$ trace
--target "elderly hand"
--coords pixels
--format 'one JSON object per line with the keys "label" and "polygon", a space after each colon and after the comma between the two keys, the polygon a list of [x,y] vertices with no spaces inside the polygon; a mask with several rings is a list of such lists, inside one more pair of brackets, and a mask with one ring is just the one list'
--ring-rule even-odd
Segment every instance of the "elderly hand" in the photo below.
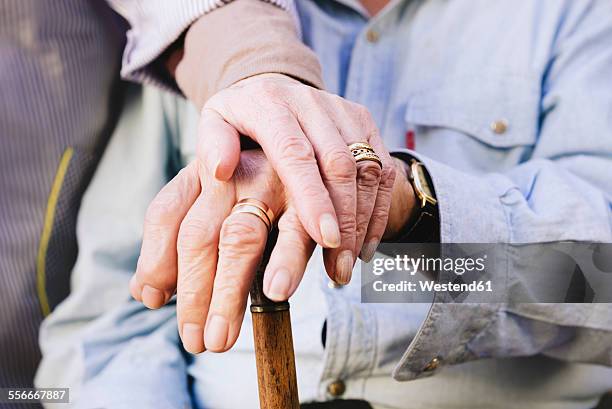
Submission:
{"label": "elderly hand", "polygon": [[[183,44],[167,62],[168,68],[187,97],[202,110],[200,138],[209,131],[216,135],[198,152],[198,156],[212,174],[220,180],[229,180],[236,165],[240,153],[239,133],[251,139],[260,145],[294,202],[298,216],[310,236],[323,247],[326,269],[332,279],[345,285],[349,280],[355,260],[360,255],[365,259],[371,257],[384,231],[394,176],[389,156],[384,149],[375,124],[366,108],[293,79],[292,75],[312,84],[323,87],[317,56],[302,43],[289,13],[261,2],[235,2],[202,17],[188,29]],[[357,168],[346,146],[355,142],[367,142],[377,151],[384,165],[383,172],[373,162]],[[241,21],[237,29],[212,41],[228,21]],[[273,34],[267,29],[272,22],[277,30]],[[269,72],[278,68],[287,75]],[[247,78],[234,83],[237,78]]]}
{"label": "elderly hand", "polygon": [[[150,307],[157,308],[167,302],[176,288],[179,331],[186,350],[195,353],[208,349],[214,351],[225,351],[234,344],[238,336],[252,279],[264,249],[268,233],[265,224],[252,214],[230,213],[233,206],[242,199],[254,198],[268,205],[276,216],[279,232],[278,240],[264,274],[264,292],[270,298],[277,301],[286,300],[297,288],[315,245],[297,217],[297,207],[264,154],[257,149],[240,153],[238,166],[232,178],[226,182],[216,180],[199,160],[192,162],[164,187],[151,204],[147,213],[141,254],[136,272],[130,284],[132,295]],[[405,178],[398,178],[393,190],[395,196],[387,231],[394,231],[405,222],[410,213],[401,210],[413,206],[414,199],[411,187]],[[216,133],[205,133],[202,140],[205,145],[216,137]],[[399,163],[395,159],[390,162],[394,169],[399,168]]]}
{"label": "elderly hand", "polygon": [[[180,333],[186,349],[194,353],[204,351],[204,341],[208,350],[224,351],[233,345],[238,336],[252,279],[264,249],[268,234],[267,225],[252,214],[231,213],[233,206],[242,199],[256,199],[268,205],[276,216],[279,230],[278,242],[272,254],[266,271],[264,285],[266,293],[273,299],[285,299],[298,285],[315,245],[297,219],[295,209],[286,196],[284,187],[260,149],[242,152],[234,177],[227,182],[220,182],[209,176],[200,162],[196,160],[183,169],[157,196],[150,207],[145,225],[142,254],[139,260],[137,273],[131,283],[132,294],[138,299],[150,297],[148,285],[164,289],[163,298],[165,302],[177,288],[177,315]],[[178,258],[173,258],[178,267],[178,277],[169,272],[177,269],[165,256],[172,253],[172,249],[178,249]]]}
{"label": "elderly hand", "polygon": [[[198,160],[191,163],[166,185],[153,202],[147,215],[143,245],[143,254],[139,259],[137,272],[130,285],[133,296],[141,302],[152,295],[150,285],[165,288],[164,301],[177,289],[177,316],[180,335],[186,350],[194,354],[206,349],[217,352],[227,351],[236,341],[243,319],[250,286],[265,247],[268,231],[264,222],[252,214],[232,213],[233,206],[242,199],[256,199],[268,205],[276,216],[279,232],[277,243],[270,257],[264,276],[264,292],[269,298],[279,301],[287,299],[297,288],[315,245],[298,219],[296,208],[269,162],[259,149],[241,152],[238,166],[232,178],[226,182],[200,176],[207,173]],[[411,189],[407,182],[398,182],[394,188],[395,196],[393,202],[404,206],[409,202]],[[389,230],[403,223],[408,215],[392,209],[392,214],[399,215],[396,220],[390,220]],[[178,248],[178,258],[169,263],[166,257],[169,248]],[[178,264],[178,279],[172,272],[176,267],[173,263]]]}
{"label": "elderly hand", "polygon": [[[283,75],[277,74],[262,74],[243,80],[213,96],[205,105],[202,111],[200,138],[211,132],[214,136],[207,145],[201,144],[198,156],[213,175],[220,180],[227,180],[231,177],[240,153],[240,134],[250,137],[260,145],[295,204],[297,214],[305,229],[316,242],[325,248],[324,255],[326,268],[330,277],[341,285],[348,283],[357,256],[368,259],[372,256],[385,230],[395,172],[389,155],[384,147],[375,124],[366,108],[329,93],[315,89]],[[363,162],[357,167],[347,146],[356,142],[365,142],[372,146],[383,162],[383,170],[373,162]]]}
{"label": "elderly hand", "polygon": [[[366,108],[324,91],[319,91],[281,74],[261,74],[241,81],[213,96],[202,109],[197,156],[209,174],[222,182],[231,178],[240,156],[240,134],[249,136],[261,146],[295,206],[297,216],[309,236],[324,248],[325,267],[331,279],[341,284],[348,284],[357,255],[366,260],[371,258],[384,232],[391,200],[391,191],[395,177],[395,168],[380,138],[377,128]],[[357,165],[347,146],[356,142],[365,142],[372,146],[382,160],[383,170],[374,162],[362,162]],[[157,280],[153,280],[142,298],[148,307],[158,307],[167,301],[168,287],[156,285]],[[155,264],[176,276],[176,249],[169,249],[156,255],[161,261]],[[206,213],[200,201],[196,201],[190,213]],[[157,231],[149,217],[145,231]],[[151,258],[144,245],[141,258]],[[181,195],[189,196],[193,191],[185,190]],[[199,243],[193,243],[195,252]]]}

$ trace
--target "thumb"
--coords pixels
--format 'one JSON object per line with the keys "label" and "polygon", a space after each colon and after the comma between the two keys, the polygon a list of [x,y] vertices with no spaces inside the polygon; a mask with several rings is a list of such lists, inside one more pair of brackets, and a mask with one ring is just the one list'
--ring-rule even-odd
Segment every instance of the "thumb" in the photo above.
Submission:
{"label": "thumb", "polygon": [[238,164],[240,157],[240,140],[238,131],[231,125],[225,121],[219,113],[209,108],[203,108],[198,129],[198,137],[197,156],[205,166],[209,173],[213,175],[217,180],[226,181],[231,178]]}

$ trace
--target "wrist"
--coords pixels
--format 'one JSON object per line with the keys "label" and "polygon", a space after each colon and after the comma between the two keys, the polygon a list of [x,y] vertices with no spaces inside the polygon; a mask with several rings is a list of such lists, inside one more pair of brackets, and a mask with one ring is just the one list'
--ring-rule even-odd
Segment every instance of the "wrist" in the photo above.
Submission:
{"label": "wrist", "polygon": [[281,73],[275,73],[265,72],[263,73],[256,73],[248,77],[239,80],[232,84],[231,83],[231,87],[240,87],[241,85],[245,85],[255,81],[261,81],[261,80],[274,82],[275,81],[288,81],[296,85],[304,85],[304,83],[293,77],[289,75]]}
{"label": "wrist", "polygon": [[399,158],[391,157],[396,170],[396,176],[393,188],[391,205],[386,229],[383,238],[385,240],[391,240],[408,225],[414,222],[418,217],[419,210],[416,204],[416,195],[408,177],[408,164]]}

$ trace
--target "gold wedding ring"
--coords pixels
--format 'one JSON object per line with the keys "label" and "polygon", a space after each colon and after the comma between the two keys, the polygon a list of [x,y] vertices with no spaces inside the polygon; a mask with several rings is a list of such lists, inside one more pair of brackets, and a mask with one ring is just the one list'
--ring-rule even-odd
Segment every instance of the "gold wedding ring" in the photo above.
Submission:
{"label": "gold wedding ring", "polygon": [[381,170],[383,166],[379,156],[376,153],[372,147],[366,143],[360,142],[349,145],[349,148],[356,162],[358,163],[362,161],[372,161],[377,163],[380,166]]}
{"label": "gold wedding ring", "polygon": [[266,226],[268,232],[271,231],[274,221],[274,214],[270,207],[261,201],[257,199],[251,198],[247,198],[241,200],[236,203],[232,209],[231,213],[246,213],[254,215],[260,219]]}

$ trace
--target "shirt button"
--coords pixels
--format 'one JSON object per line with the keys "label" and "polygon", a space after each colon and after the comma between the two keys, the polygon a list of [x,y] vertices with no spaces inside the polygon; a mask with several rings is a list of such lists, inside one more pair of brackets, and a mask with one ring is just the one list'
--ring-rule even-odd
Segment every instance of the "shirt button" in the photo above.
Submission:
{"label": "shirt button", "polygon": [[439,367],[441,360],[441,358],[440,357],[436,357],[432,359],[423,369],[424,372],[430,372],[434,371]]}
{"label": "shirt button", "polygon": [[376,30],[371,29],[366,32],[366,37],[367,41],[371,43],[375,43],[379,41],[380,35]]}
{"label": "shirt button", "polygon": [[494,133],[499,134],[504,134],[507,130],[509,125],[507,120],[503,119],[499,119],[491,123],[491,129]]}
{"label": "shirt button", "polygon": [[345,383],[341,380],[337,380],[335,381],[330,383],[327,388],[328,393],[333,397],[339,397],[344,394],[345,390],[346,392],[346,387]]}

